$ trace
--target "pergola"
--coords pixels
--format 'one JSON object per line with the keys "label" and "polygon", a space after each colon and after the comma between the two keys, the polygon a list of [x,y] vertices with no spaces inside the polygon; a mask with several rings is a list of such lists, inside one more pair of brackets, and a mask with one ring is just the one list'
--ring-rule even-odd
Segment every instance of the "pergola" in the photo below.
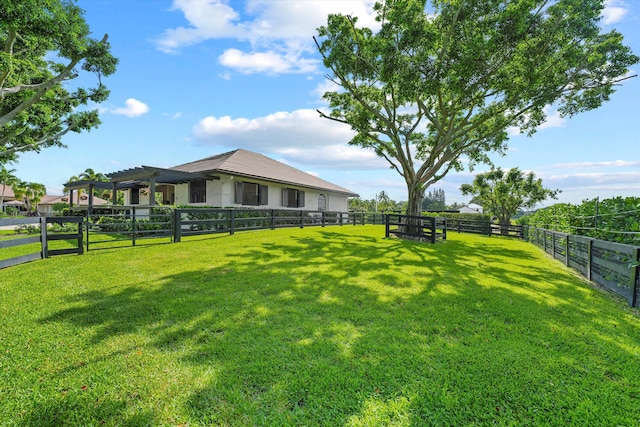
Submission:
{"label": "pergola", "polygon": [[[116,191],[144,186],[148,186],[150,190],[150,194],[155,194],[156,184],[177,184],[199,179],[206,179],[208,176],[202,173],[197,173],[147,166],[142,166],[105,174],[109,178],[109,182],[90,180],[84,180],[69,182],[63,186],[70,191],[70,201],[73,201],[73,190],[88,189],[88,205],[90,210],[93,205],[93,189],[99,189],[112,190],[112,204],[115,205],[117,196]],[[150,207],[156,204],[155,197],[150,197],[149,203]]]}

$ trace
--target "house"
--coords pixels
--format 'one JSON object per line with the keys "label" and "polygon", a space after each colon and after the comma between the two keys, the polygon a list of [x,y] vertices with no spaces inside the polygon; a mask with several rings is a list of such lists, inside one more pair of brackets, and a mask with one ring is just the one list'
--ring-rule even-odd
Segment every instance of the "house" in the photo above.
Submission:
{"label": "house", "polygon": [[[37,211],[40,216],[51,216],[55,214],[55,207],[59,204],[64,204],[69,205],[70,195],[65,195],[61,196],[45,195],[41,199],[37,207]],[[81,195],[79,201],[78,199],[77,192],[73,196],[73,201],[72,205],[79,206],[88,206],[89,202],[89,197],[85,194]],[[94,196],[92,201],[94,206],[99,206],[107,204],[108,201]]]}
{"label": "house", "polygon": [[[4,212],[6,210],[6,206],[9,206],[21,204],[20,201],[16,201],[16,197],[13,191],[12,187],[4,184],[0,184],[0,198],[4,197],[3,198],[3,202],[1,207],[0,205],[0,211]],[[7,204],[11,202],[14,203]]]}
{"label": "house", "polygon": [[357,197],[356,193],[258,153],[242,149],[232,151],[172,167],[167,169],[147,166],[143,166],[107,174],[111,182],[80,181],[64,184],[71,193],[76,189],[89,187],[89,195],[94,187],[124,191],[124,204],[148,206],[155,204],[274,209],[290,209],[316,211],[348,211],[348,197]]}
{"label": "house", "polygon": [[460,214],[461,213],[475,213],[482,214],[483,212],[483,207],[479,205],[475,204],[471,204],[463,206],[459,209]]}

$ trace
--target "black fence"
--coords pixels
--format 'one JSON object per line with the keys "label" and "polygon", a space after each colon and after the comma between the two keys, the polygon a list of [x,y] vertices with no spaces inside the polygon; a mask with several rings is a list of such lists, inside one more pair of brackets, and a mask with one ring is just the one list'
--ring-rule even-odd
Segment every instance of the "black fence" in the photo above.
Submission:
{"label": "black fence", "polygon": [[224,233],[233,234],[238,231],[243,231],[292,227],[302,228],[312,226],[319,226],[323,227],[333,225],[360,224],[371,223],[367,217],[361,214],[355,213],[266,209],[261,210],[255,209],[179,208],[174,210],[173,214],[174,234],[174,242],[180,242],[182,237],[207,234]]}
{"label": "black fence", "polygon": [[135,245],[143,239],[160,239],[155,242],[171,243],[174,233],[173,214],[173,209],[165,207],[153,207],[117,206],[105,208],[95,208],[90,211],[84,210],[75,210],[76,214],[84,215],[85,221],[85,242],[87,251],[92,245],[94,249],[101,248],[115,247],[125,245]]}
{"label": "black fence", "polygon": [[446,218],[447,228],[450,231],[487,235],[487,236],[498,235],[523,239],[524,238],[523,225],[505,225],[493,224],[487,221],[479,220],[452,218]]}
{"label": "black fence", "polygon": [[640,247],[601,240],[542,229],[525,227],[525,238],[531,242],[541,247],[549,254],[580,273],[586,278],[625,298],[632,307],[640,306],[640,284],[639,271],[640,259],[639,255]]}
{"label": "black fence", "polygon": [[[52,256],[66,254],[83,254],[83,236],[82,229],[83,217],[30,217],[28,218],[0,218],[0,230],[12,232],[10,234],[0,234],[0,253],[3,257],[0,261],[0,269]],[[64,242],[58,245],[51,242]]]}
{"label": "black fence", "polygon": [[390,235],[394,235],[426,242],[434,243],[441,241],[446,240],[447,227],[445,218],[439,217],[412,216],[397,214],[387,214],[385,217],[385,236],[390,238]]}
{"label": "black fence", "polygon": [[447,229],[450,231],[487,235],[491,235],[492,229],[490,223],[486,221],[482,221],[466,219],[450,218],[446,218]]}

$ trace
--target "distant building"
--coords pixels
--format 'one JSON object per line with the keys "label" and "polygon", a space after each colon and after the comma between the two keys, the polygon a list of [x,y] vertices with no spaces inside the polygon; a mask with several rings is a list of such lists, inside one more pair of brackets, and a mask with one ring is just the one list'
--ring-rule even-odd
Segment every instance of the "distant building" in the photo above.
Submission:
{"label": "distant building", "polygon": [[[69,205],[69,195],[56,196],[50,195],[44,195],[38,204],[37,211],[40,216],[51,216],[55,214],[54,207],[56,204],[63,203]],[[89,200],[89,195],[83,194],[78,201],[77,193],[73,193],[73,206],[88,206]],[[93,196],[93,206],[99,206],[107,204],[109,201]]]}
{"label": "distant building", "polygon": [[479,205],[475,204],[468,204],[470,205],[466,205],[459,208],[459,212],[462,213],[471,213],[482,214],[483,212],[483,207]]}

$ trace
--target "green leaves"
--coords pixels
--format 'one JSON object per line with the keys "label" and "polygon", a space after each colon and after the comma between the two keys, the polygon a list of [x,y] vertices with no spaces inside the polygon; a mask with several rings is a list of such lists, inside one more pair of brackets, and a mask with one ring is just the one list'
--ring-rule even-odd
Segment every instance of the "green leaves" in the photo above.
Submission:
{"label": "green leaves", "polygon": [[[406,179],[409,194],[421,192],[446,175],[449,170],[461,168],[460,157],[465,155],[471,168],[478,163],[489,163],[489,152],[506,153],[507,128],[514,126],[531,136],[546,119],[545,106],[556,105],[561,114],[569,116],[599,107],[614,92],[614,86],[639,59],[623,43],[619,32],[600,33],[599,18],[604,0],[511,0],[480,0],[472,1],[432,0],[429,8],[426,1],[412,0],[379,1],[375,7],[381,27],[377,32],[357,26],[357,20],[348,16],[332,15],[325,26],[318,29],[317,46],[330,73],[327,77],[341,87],[341,91],[324,94],[332,111],[327,117],[350,126],[357,133],[350,143],[371,149],[384,158]],[[410,203],[408,214],[419,213],[418,206]]]}
{"label": "green leaves", "polygon": [[489,172],[476,175],[473,184],[463,184],[460,188],[462,194],[474,196],[484,208],[489,210],[493,215],[497,216],[501,225],[508,225],[518,209],[522,207],[531,208],[540,202],[548,198],[555,198],[560,191],[547,189],[543,187],[541,179],[537,179],[533,172],[526,174],[517,168],[512,168],[505,172],[500,168],[492,168]]}
{"label": "green leaves", "polygon": [[[80,107],[91,102],[99,103],[107,99],[109,93],[100,77],[114,74],[118,60],[111,55],[106,34],[101,40],[91,39],[89,28],[84,19],[83,11],[69,0],[25,0],[14,4],[4,3],[0,5],[0,51],[0,161],[14,160],[20,152],[35,151],[51,146],[63,146],[61,137],[69,131],[78,132],[88,130],[100,124],[97,111],[87,112]],[[81,70],[97,75],[98,85],[93,88],[78,88],[72,92],[63,87],[63,83],[78,76],[78,66]]]}

